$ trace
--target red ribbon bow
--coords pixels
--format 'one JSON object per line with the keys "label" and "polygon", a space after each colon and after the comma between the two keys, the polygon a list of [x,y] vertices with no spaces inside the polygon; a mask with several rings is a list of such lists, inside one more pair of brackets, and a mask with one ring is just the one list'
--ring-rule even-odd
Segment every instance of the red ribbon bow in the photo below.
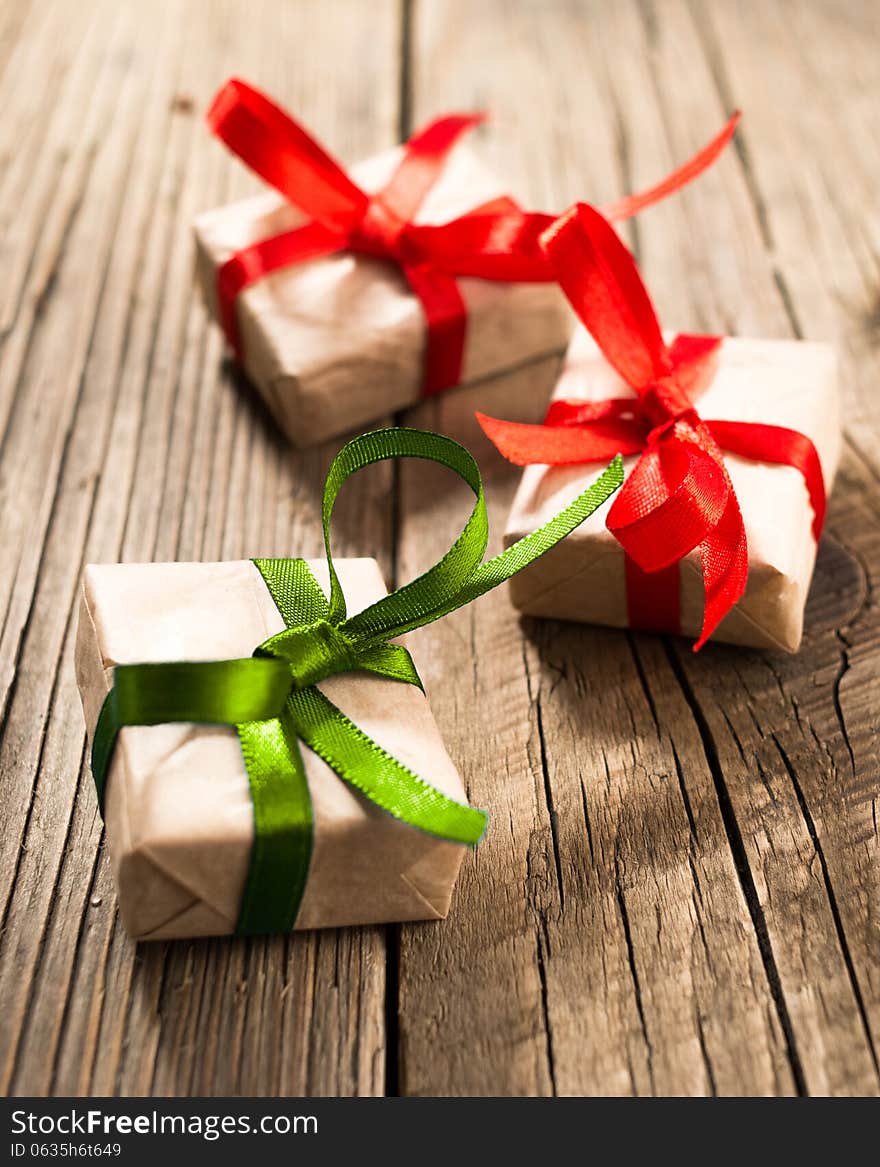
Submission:
{"label": "red ribbon bow", "polygon": [[[508,282],[551,282],[556,279],[538,240],[553,221],[553,216],[524,212],[511,198],[498,198],[442,226],[416,225],[413,220],[459,138],[482,121],[482,115],[452,115],[435,120],[406,143],[401,160],[384,188],[372,195],[360,189],[308,133],[266,96],[237,78],[223,85],[206,116],[211,130],[256,173],[309,216],[311,222],[238,251],[219,268],[217,288],[221,322],[232,349],[241,356],[235,308],[236,297],[246,287],[279,268],[347,250],[396,263],[423,307],[427,325],[423,394],[430,395],[460,383],[466,332],[466,308],[455,278],[465,276]],[[611,219],[625,219],[680,188],[712,163],[732,136],[738,115],[701,151],[659,184],[604,209]]]}
{"label": "red ribbon bow", "polygon": [[542,242],[564,291],[611,366],[637,395],[597,402],[553,401],[543,425],[533,426],[501,421],[477,414],[483,429],[505,457],[518,465],[603,462],[617,453],[642,455],[609,510],[606,525],[626,551],[626,579],[629,620],[631,627],[680,631],[679,561],[698,547],[706,590],[703,626],[694,650],[698,650],[745,591],[748,568],[747,543],[741,512],[721,451],[760,461],[791,465],[803,473],[813,511],[813,536],[818,539],[825,516],[825,490],[819,459],[813,443],[800,432],[768,424],[702,420],[693,404],[714,378],[721,342],[720,337],[680,335],[669,346],[664,342],[651,300],[631,256],[605,218],[592,207],[578,203],[545,233]]}

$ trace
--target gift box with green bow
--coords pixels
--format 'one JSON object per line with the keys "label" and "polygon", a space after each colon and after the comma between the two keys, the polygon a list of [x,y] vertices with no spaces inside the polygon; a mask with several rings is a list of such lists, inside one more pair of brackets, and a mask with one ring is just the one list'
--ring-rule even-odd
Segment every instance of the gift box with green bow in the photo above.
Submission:
{"label": "gift box with green bow", "polygon": [[[619,458],[548,524],[484,564],[489,529],[479,471],[468,451],[447,437],[397,428],[364,435],[345,446],[330,467],[322,500],[326,560],[261,559],[215,564],[189,563],[91,566],[85,570],[76,664],[92,751],[92,765],[126,929],[139,939],[281,931],[303,928],[445,916],[465,846],[477,844],[486,827],[486,813],[468,806],[460,777],[443,746],[411,657],[397,638],[470,602],[521,570],[563,538],[607,499],[623,480]],[[477,499],[463,531],[447,554],[419,578],[387,595],[375,560],[332,560],[330,518],[340,486],[358,469],[386,458],[421,457],[448,466],[466,481]]]}

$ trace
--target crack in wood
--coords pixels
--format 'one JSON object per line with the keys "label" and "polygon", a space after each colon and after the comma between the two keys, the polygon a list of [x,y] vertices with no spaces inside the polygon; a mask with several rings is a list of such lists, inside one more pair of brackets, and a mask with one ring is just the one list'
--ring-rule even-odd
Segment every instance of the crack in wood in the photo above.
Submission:
{"label": "crack in wood", "polygon": [[704,753],[715,788],[728,841],[740,880],[740,884],[752,922],[767,979],[784,1037],[788,1059],[799,1096],[804,1096],[808,1093],[805,1074],[798,1052],[792,1022],[775,959],[763,910],[748,860],[748,856],[727,787],[726,779],[711,729],[691,685],[686,673],[673,648],[666,645],[667,656],[690,708],[702,740]]}
{"label": "crack in wood", "polygon": [[672,751],[679,789],[686,815],[689,829],[691,854],[693,854],[693,845],[697,839],[697,830],[690,799],[687,789],[681,760],[677,749],[674,740],[670,737],[670,747]]}
{"label": "crack in wood", "polygon": [[565,894],[558,831],[558,819],[554,803],[552,785],[549,772],[547,746],[544,733],[542,699],[540,690],[534,705],[540,750],[540,764],[549,824],[550,835],[559,900],[560,912],[565,911]]}
{"label": "crack in wood", "polygon": [[614,880],[615,896],[625,940],[628,966],[633,988],[635,1006],[639,1020],[641,1032],[645,1047],[648,1073],[652,1089],[652,1093],[656,1093],[653,1062],[653,1048],[647,1025],[646,1017],[637,965],[629,916],[624,890],[621,880],[619,854],[615,846],[614,865]]}
{"label": "crack in wood", "polygon": [[545,1054],[552,1095],[557,1097],[558,1093],[552,1030],[549,1008],[549,998],[544,948],[546,941],[546,920],[544,928],[536,933],[536,963],[540,985],[541,1003],[543,1026],[545,1041]]}
{"label": "crack in wood", "polygon": [[835,675],[832,686],[832,696],[835,713],[837,717],[841,734],[849,758],[852,777],[856,778],[857,770],[855,754],[849,735],[841,702],[841,685],[850,669],[850,645],[842,632],[838,630],[836,636],[839,643],[840,663]]}
{"label": "crack in wood", "polygon": [[877,1076],[880,1081],[880,1063],[873,1037],[864,996],[856,972],[842,920],[837,897],[829,872],[826,858],[819,834],[795,768],[778,735],[772,732],[772,737],[794,791],[821,869],[823,883],[830,907],[838,942],[846,967],[868,1048]]}
{"label": "crack in wood", "polygon": [[710,1088],[710,1092],[713,1097],[717,1096],[718,1092],[714,1071],[706,1042],[702,1016],[701,1016],[698,1010],[695,1015],[695,1020],[699,1042],[700,1050]]}
{"label": "crack in wood", "polygon": [[583,779],[580,779],[580,785],[583,815],[587,838],[591,864],[595,864],[595,855],[592,829],[589,812],[587,792]]}
{"label": "crack in wood", "polygon": [[661,736],[661,727],[653,694],[650,688],[645,670],[640,657],[634,636],[631,631],[626,631],[626,638],[631,651],[632,657],[640,683],[656,729],[658,740]]}

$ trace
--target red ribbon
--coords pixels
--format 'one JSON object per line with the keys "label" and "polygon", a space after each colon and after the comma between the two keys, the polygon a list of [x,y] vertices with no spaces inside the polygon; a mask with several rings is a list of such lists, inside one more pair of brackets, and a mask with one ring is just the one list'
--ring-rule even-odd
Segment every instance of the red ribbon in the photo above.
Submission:
{"label": "red ribbon", "polygon": [[[553,216],[525,212],[510,198],[499,198],[439,227],[412,222],[460,136],[482,122],[482,115],[452,115],[435,120],[405,144],[402,158],[385,187],[373,195],[361,190],[309,134],[266,96],[237,78],[223,85],[206,116],[211,130],[258,175],[311,218],[308,223],[240,250],[219,268],[217,285],[220,319],[230,344],[240,359],[241,349],[235,306],[239,292],[277,269],[345,250],[396,263],[422,305],[427,325],[423,394],[430,395],[460,383],[466,334],[466,309],[456,277],[467,276],[506,282],[551,282],[556,279],[540,244],[540,236],[553,223]],[[738,118],[736,114],[716,137],[683,166],[654,187],[605,208],[612,219],[625,219],[677,190],[711,164],[732,136]]]}
{"label": "red ribbon", "polygon": [[603,462],[617,453],[642,455],[609,510],[607,525],[626,551],[626,585],[630,626],[680,632],[679,561],[695,548],[699,548],[705,588],[704,624],[694,650],[700,648],[745,591],[748,567],[746,536],[738,503],[724,460],[723,451],[759,461],[793,466],[803,474],[813,511],[813,536],[818,539],[825,516],[825,491],[819,457],[807,436],[784,427],[744,422],[702,420],[693,404],[714,378],[721,342],[719,337],[678,335],[670,346],[664,342],[651,300],[631,256],[606,219],[589,205],[577,204],[543,235],[543,245],[564,291],[611,366],[635,392],[636,396],[593,402],[553,401],[543,425],[520,425],[477,415],[484,430],[505,457],[518,465]]}

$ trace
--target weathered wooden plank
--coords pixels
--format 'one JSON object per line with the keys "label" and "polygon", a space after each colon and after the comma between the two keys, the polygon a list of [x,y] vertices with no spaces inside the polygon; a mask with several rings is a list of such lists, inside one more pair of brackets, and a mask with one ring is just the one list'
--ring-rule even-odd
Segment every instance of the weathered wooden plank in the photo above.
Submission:
{"label": "weathered wooden plank", "polygon": [[[33,300],[23,300],[23,286],[39,242],[50,247],[59,209],[63,211],[63,186],[60,190],[45,177],[53,172],[57,180],[64,172],[70,145],[87,126],[86,112],[96,77],[97,60],[109,31],[99,32],[100,21],[112,14],[85,5],[66,17],[59,5],[41,5],[33,7],[0,78],[0,92],[7,114],[0,131],[0,157],[3,163],[0,181],[0,212],[7,269],[0,310],[0,331],[5,339],[20,309],[27,311]],[[42,76],[44,85],[21,84],[21,77]],[[87,137],[79,144],[88,147]]]}
{"label": "weathered wooden plank", "polygon": [[[832,881],[831,839],[817,845],[813,810],[804,809],[798,771],[817,771],[805,738],[794,763],[749,760],[752,776],[742,778],[743,755],[728,753],[720,763],[707,720],[749,709],[749,680],[763,663],[728,650],[712,650],[695,662],[675,644],[633,637],[633,659],[620,660],[620,647],[607,635],[546,627],[537,633],[538,675],[552,661],[550,698],[538,682],[540,760],[556,841],[558,902],[551,901],[552,928],[544,926],[543,987],[554,1089],[639,1090],[856,1092],[877,1089],[873,1051],[865,1031],[864,1006],[838,901],[842,887],[866,942],[875,869],[866,850],[847,878]],[[575,110],[602,110],[618,137],[610,160],[620,162],[624,187],[642,184],[708,136],[723,111],[700,43],[679,6],[581,6],[556,41],[560,14],[530,13],[533,22],[514,28],[497,53],[507,72],[481,69],[480,80],[504,111],[515,104],[518,120],[533,115],[551,154],[558,136],[569,148],[563,174],[578,168],[572,141],[583,143],[593,169],[602,152],[588,139],[596,117],[585,119],[578,138],[560,124]],[[680,201],[646,215],[633,234],[670,323],[764,335],[787,335],[791,328],[761,233],[763,211],[729,160]],[[524,1081],[507,1047],[519,1034],[507,1015],[516,995],[501,993],[497,1016],[464,977],[452,990],[462,1043],[476,1030],[481,1049],[495,1051],[495,1087],[523,1089]],[[478,35],[458,38],[430,7],[421,30],[442,68],[441,99],[476,73],[466,55],[489,51]],[[426,998],[432,964],[405,933],[401,979],[413,1004],[400,1018],[405,1041],[426,1041],[437,1023]],[[591,825],[592,864],[579,866],[578,766],[572,762],[578,743],[614,776],[610,799],[591,789],[586,806],[598,801],[600,830]],[[608,973],[609,954],[620,949],[623,928],[643,1040],[635,1058],[627,1016],[620,1013],[620,973]],[[610,721],[583,700],[590,693],[599,706],[602,688],[579,675],[578,660],[600,658],[623,698]],[[770,735],[781,741],[804,698],[792,693],[752,730],[754,749]],[[461,1090],[461,1053],[413,1080],[413,1090]],[[628,691],[638,674],[666,742],[650,749]],[[833,675],[817,686],[817,658],[807,647],[798,673],[812,684],[812,707],[833,711]],[[863,842],[870,803],[862,780],[859,811],[838,842],[840,862],[851,858],[853,838]],[[791,788],[775,794],[785,809],[776,817],[752,792],[762,767]],[[757,818],[780,854],[771,861],[741,841]],[[582,100],[571,91],[575,56],[593,69]],[[495,987],[506,970],[504,949],[490,957],[483,976]],[[682,805],[663,791],[664,775],[677,775],[688,826],[681,830]],[[491,1088],[485,1057],[470,1062],[479,1089]],[[636,717],[625,741],[615,742],[614,722]],[[751,42],[777,45],[784,37],[763,30]],[[548,76],[566,77],[565,96],[554,93]],[[621,917],[599,906],[602,887]],[[586,929],[578,919],[585,902],[593,909]],[[675,870],[690,849],[690,876]],[[538,74],[535,59],[544,54],[554,62]],[[523,91],[536,92],[536,103],[515,103]],[[499,859],[513,883],[523,872]],[[468,733],[456,704],[456,735]],[[548,90],[557,103],[552,112],[541,105]],[[747,1064],[754,1048],[764,1049],[762,1060]],[[813,880],[811,864],[822,866],[824,879]],[[735,865],[749,864],[739,887]],[[730,1034],[750,1035],[740,1048]],[[606,1058],[596,1061],[590,1036]],[[835,792],[825,779],[826,807]],[[735,23],[733,8],[717,7]],[[529,68],[542,80],[530,86]],[[478,898],[465,911],[480,911]]]}
{"label": "weathered wooden plank", "polygon": [[[850,846],[844,845],[837,889],[828,877],[815,879],[813,867],[827,867],[826,854],[814,835],[819,802],[811,808],[804,792],[821,792],[845,822],[847,791],[835,777],[836,762],[816,750],[816,731],[797,716],[807,704],[833,711],[839,647],[836,630],[849,623],[851,595],[840,595],[833,627],[813,628],[801,653],[791,660],[714,648],[695,659],[676,643],[669,650],[701,729],[735,853],[749,865],[744,886],[772,977],[779,977],[780,1015],[785,1023],[801,1089],[816,1093],[874,1092],[878,1087],[876,1057],[861,1017],[859,986],[853,976],[847,942],[840,932],[839,901],[852,899],[862,920],[870,865],[852,862]],[[756,73],[775,78],[788,39],[756,22],[748,51],[752,72],[715,102],[692,97],[694,86],[709,91],[712,78],[687,6],[671,3],[641,10],[654,85],[670,138],[687,122],[707,130],[727,102],[743,103],[746,115],[740,155],[745,161],[744,181],[721,182],[718,172],[694,189],[693,202],[704,207],[690,222],[704,225],[706,254],[714,256],[710,282],[723,296],[706,324],[744,333],[791,333],[784,280],[774,262],[770,215],[789,220],[794,195],[781,189],[756,198],[752,170],[756,159],[772,157],[776,146],[761,151],[751,133],[771,107],[789,109],[784,132],[798,142],[797,106],[768,94],[766,102],[757,100]],[[661,239],[659,252],[643,257],[660,296],[682,281],[675,273],[673,250]],[[810,187],[810,152],[801,141],[796,186]],[[812,336],[836,335],[835,321],[814,315]],[[840,588],[840,573],[820,573],[817,583]],[[744,5],[735,22],[757,17],[761,6]],[[630,109],[644,108],[645,94],[635,93]],[[845,506],[845,484],[838,493],[834,508]],[[859,835],[863,828],[856,820],[845,831]],[[794,755],[798,760],[797,773],[785,761]],[[788,679],[780,694],[780,673]],[[690,84],[680,85],[686,70]],[[835,532],[835,508],[829,526]]]}
{"label": "weathered wooden plank", "polygon": [[[840,949],[835,941],[837,906],[833,888],[815,890],[806,875],[813,852],[810,817],[801,813],[796,789],[779,796],[786,806],[776,822],[767,810],[763,823],[775,845],[770,863],[756,849],[749,857],[754,871],[744,885],[772,979],[780,981],[780,1016],[786,1025],[801,1089],[845,1092],[876,1088],[872,1051],[861,1030],[858,986],[853,986],[845,943]],[[766,255],[766,238],[760,233],[762,204],[749,206],[748,191],[721,172],[708,176],[681,203],[702,208],[690,214],[686,240],[673,231],[639,234],[643,262],[662,308],[671,302],[678,314],[667,321],[688,325],[773,334],[789,332],[789,319]],[[639,44],[639,22],[644,24],[647,44],[633,56],[653,62],[654,92],[622,58],[613,76],[623,95],[622,118],[629,124],[637,111],[644,119],[654,97],[665,115],[653,142],[691,123],[708,133],[722,106],[693,96],[694,86],[710,87],[702,69],[700,49],[679,6],[668,4],[632,20],[621,6],[614,11],[627,27],[618,40]],[[721,720],[720,708],[733,718],[743,709],[742,733],[749,739],[744,757],[728,749],[719,765],[712,734],[706,743],[735,853],[745,858],[739,833],[755,820],[755,801],[748,796],[752,786],[739,775],[745,760],[759,781],[751,756],[774,726],[779,735],[792,719],[792,707],[774,707],[771,719],[756,730],[744,713],[758,690],[763,698],[755,703],[762,711],[769,706],[756,677],[746,677],[748,656],[715,649],[695,661],[677,645],[672,649],[675,668],[700,677],[703,688],[697,698],[689,682],[685,686],[705,738],[708,718]],[[821,665],[808,644],[795,665],[802,673],[802,686],[814,694]],[[751,38],[749,60],[760,60],[755,44],[775,46],[764,67],[776,71],[779,38],[762,29]],[[864,867],[846,880],[857,903],[863,903],[870,870]],[[691,272],[723,293],[717,305],[690,287]],[[833,684],[824,684],[819,702],[823,709],[833,709]],[[755,93],[755,85],[748,82],[724,96]],[[749,158],[749,102],[742,151]],[[808,768],[812,738],[806,738],[801,761]],[[674,217],[678,206],[671,205],[651,215]],[[770,98],[758,108],[786,106]],[[847,620],[846,608],[837,607],[837,620]],[[790,835],[795,839],[794,849],[784,850]],[[693,259],[688,241],[700,252]],[[812,335],[827,334],[827,326]]]}
{"label": "weathered wooden plank", "polygon": [[[398,11],[391,2],[366,11],[351,1],[290,10],[271,5],[204,4],[182,6],[174,0],[143,14],[123,7],[114,33],[106,20],[91,51],[107,77],[84,143],[63,127],[54,132],[71,155],[70,238],[56,251],[54,283],[40,313],[17,313],[13,330],[32,329],[12,370],[26,393],[40,397],[42,429],[32,427],[29,477],[20,443],[5,464],[16,476],[16,532],[28,531],[30,550],[14,584],[28,601],[8,627],[6,664],[19,657],[3,748],[4,774],[15,773],[17,795],[10,789],[3,869],[11,896],[2,942],[3,1052],[6,1086],[16,1092],[375,1093],[384,1088],[384,931],[373,929],[252,942],[133,946],[116,924],[113,892],[104,858],[93,864],[100,833],[87,770],[80,773],[83,734],[72,675],[72,604],[82,561],[319,553],[318,488],[331,451],[295,458],[282,448],[264,413],[220,364],[221,345],[193,292],[189,225],[194,212],[255,185],[206,133],[198,114],[227,73],[239,70],[278,94],[349,157],[390,144],[396,133]],[[391,477],[380,474],[342,506],[337,547],[390,562],[391,530],[384,506]],[[52,339],[70,332],[81,320],[82,346],[59,361]],[[94,269],[93,296],[69,288],[88,254]],[[345,59],[358,61],[329,85],[328,68]],[[43,528],[32,521],[42,491],[48,494]],[[112,201],[102,208],[90,181]],[[36,374],[52,357],[54,377]],[[304,37],[313,49],[306,62],[300,52]],[[94,176],[89,173],[91,142],[95,145]],[[25,830],[20,862],[16,831]],[[10,425],[25,407],[17,399]]]}
{"label": "weathered wooden plank", "polygon": [[[70,211],[79,204],[88,183],[99,127],[107,123],[111,110],[108,99],[112,84],[112,65],[102,58],[101,69],[90,41],[83,66],[76,68],[70,88],[64,92],[63,110],[72,104],[79,109],[75,147],[52,154],[56,165],[45,172],[54,192],[38,236],[33,241],[29,235],[19,243],[14,225],[9,235],[13,274],[18,266],[27,272],[27,282],[16,310],[16,326],[5,340],[0,365],[0,418],[3,460],[0,470],[0,497],[3,501],[2,532],[7,553],[0,578],[0,601],[3,607],[1,705],[5,707],[13,662],[31,598],[32,581],[39,555],[40,533],[48,520],[66,425],[77,391],[101,271],[100,254],[93,252],[91,269],[83,265],[84,247],[75,256],[80,261],[78,311],[72,311],[63,330],[44,311],[57,274],[58,263],[69,246]],[[111,213],[117,196],[116,189],[97,193],[106,213]],[[33,246],[33,254],[21,265],[17,259],[17,248]],[[49,409],[44,386],[53,382]],[[30,554],[30,560],[22,575],[21,557]]]}
{"label": "weathered wooden plank", "polygon": [[[11,652],[19,655],[2,745],[8,827],[4,831],[4,899],[6,906],[2,969],[8,1043],[4,1041],[4,1079],[9,1084],[34,971],[43,939],[43,922],[50,907],[54,874],[62,856],[71,799],[83,746],[69,740],[78,725],[68,667],[61,674],[58,663],[69,624],[74,575],[78,571],[79,553],[69,560],[67,538],[82,534],[88,514],[86,498],[91,483],[89,471],[76,456],[84,446],[90,458],[100,449],[101,431],[95,411],[95,390],[107,399],[106,386],[83,381],[93,317],[100,302],[105,267],[113,235],[111,228],[95,247],[96,228],[103,223],[113,226],[124,189],[123,177],[134,136],[132,127],[123,135],[126,114],[130,119],[150,72],[144,68],[131,72],[132,82],[113,94],[102,70],[96,91],[102,94],[103,129],[115,110],[122,115],[96,162],[94,177],[86,172],[85,181],[111,197],[109,207],[98,194],[89,215],[74,220],[63,254],[57,254],[56,290],[29,346],[37,372],[25,365],[7,440],[19,460],[15,470],[4,457],[15,505],[4,512],[28,540],[26,564],[19,565],[13,598],[22,597],[22,622],[14,631],[21,639]],[[59,469],[66,450],[66,429],[81,399],[85,405],[81,444],[73,450],[80,472],[61,502],[54,531],[57,558],[42,556],[42,544],[55,502]],[[61,360],[56,349],[78,329],[83,340]],[[67,703],[65,716],[47,718],[57,699]],[[58,749],[67,755],[67,767],[49,768],[45,762],[59,764]],[[84,285],[83,274],[91,264],[96,275]],[[14,627],[11,617],[6,623],[7,645]],[[54,370],[44,368],[51,355],[57,360]],[[85,180],[81,171],[73,170],[77,184]],[[76,201],[85,202],[87,196],[80,189]],[[16,472],[30,463],[36,471]]]}
{"label": "weathered wooden plank", "polygon": [[[465,874],[453,919],[442,929],[405,929],[401,941],[402,1088],[415,1092],[786,1093],[796,1088],[784,1030],[730,847],[711,772],[701,751],[699,730],[658,640],[552,625],[519,625],[502,596],[429,630],[430,652],[452,666],[432,693],[444,729],[464,762],[472,797],[494,808],[494,829]],[[708,134],[698,125],[670,149],[652,109],[627,107],[613,77],[618,55],[641,59],[628,30],[605,5],[486,11],[477,26],[462,6],[418,7],[415,110],[476,103],[493,108],[492,153],[501,153],[504,129],[516,126],[504,162],[527,178],[530,197],[561,207],[574,196],[601,201],[660,174]],[[428,474],[403,475],[404,565],[420,567],[452,520]],[[687,251],[688,222],[682,209],[639,223],[637,237],[671,230],[667,246]],[[486,455],[484,462],[499,527],[517,474]],[[453,408],[446,400],[428,411]]]}
{"label": "weathered wooden plank", "polygon": [[[880,1031],[880,977],[878,971],[880,868],[876,810],[878,791],[876,658],[880,636],[873,586],[879,571],[877,525],[880,440],[875,387],[880,368],[875,329],[877,232],[874,226],[872,180],[880,161],[876,129],[864,115],[877,83],[870,46],[877,43],[877,14],[870,6],[782,5],[772,11],[751,4],[737,21],[722,8],[699,24],[720,90],[734,83],[754,97],[753,150],[749,173],[755,202],[762,207],[776,281],[793,329],[799,334],[834,337],[840,354],[847,446],[810,603],[815,614],[805,651],[796,660],[770,661],[769,698],[757,703],[763,735],[773,737],[777,755],[769,765],[791,784],[807,830],[810,870],[827,897],[833,928],[825,927],[827,948],[844,962],[851,989],[842,1019],[840,997],[833,996],[824,978],[805,972],[803,992],[818,995],[822,1009],[836,1015],[837,1028],[854,1027],[857,1034],[817,1080],[816,1090],[877,1090]],[[779,44],[772,60],[753,51],[756,43]],[[760,745],[749,732],[741,743],[761,760]],[[813,918],[802,894],[793,910]],[[709,731],[723,741],[723,729],[710,721]],[[770,707],[781,731],[766,723]],[[797,111],[797,118],[781,118],[785,109]]]}
{"label": "weathered wooden plank", "polygon": [[[323,1093],[376,1093],[384,1083],[384,936],[378,928],[345,933],[223,945],[171,946],[149,977],[153,1010],[173,1015],[175,1024],[156,1033],[155,1015],[140,1009],[129,1016],[126,1034],[127,1048],[133,1051],[122,1070],[120,1089],[189,1090],[200,1093],[300,1092]],[[265,416],[247,397],[234,396],[225,452],[216,457],[210,493],[222,509],[222,524],[208,521],[215,543],[202,542],[201,558],[228,557],[251,553],[249,527],[263,515],[258,537],[261,547],[273,546],[273,553],[320,552],[315,503],[328,452],[295,461],[283,452]],[[275,59],[255,61],[248,74],[299,109],[310,124],[321,126],[323,88],[318,78],[304,78],[309,90],[290,92],[287,65],[292,39],[310,35],[312,44],[331,45],[338,20],[352,11],[349,4],[341,11],[313,10],[308,28],[291,21]],[[365,490],[353,525],[373,550],[389,546],[390,533],[374,496]],[[395,40],[387,8],[386,34],[375,41],[376,55],[367,74],[357,79],[366,92],[381,77],[392,83]],[[377,148],[392,139],[395,123],[374,124],[366,117],[355,140],[354,150]],[[278,522],[277,510],[300,481],[311,489],[289,526]],[[155,1034],[155,1063],[148,1083],[137,1054],[140,1034]],[[336,102],[345,94],[335,93],[329,132],[336,129]],[[334,140],[353,132],[350,122]],[[181,1050],[180,1032],[192,1034]],[[321,1017],[320,1026],[310,1025],[313,1013]],[[356,37],[349,50],[361,52]]]}

